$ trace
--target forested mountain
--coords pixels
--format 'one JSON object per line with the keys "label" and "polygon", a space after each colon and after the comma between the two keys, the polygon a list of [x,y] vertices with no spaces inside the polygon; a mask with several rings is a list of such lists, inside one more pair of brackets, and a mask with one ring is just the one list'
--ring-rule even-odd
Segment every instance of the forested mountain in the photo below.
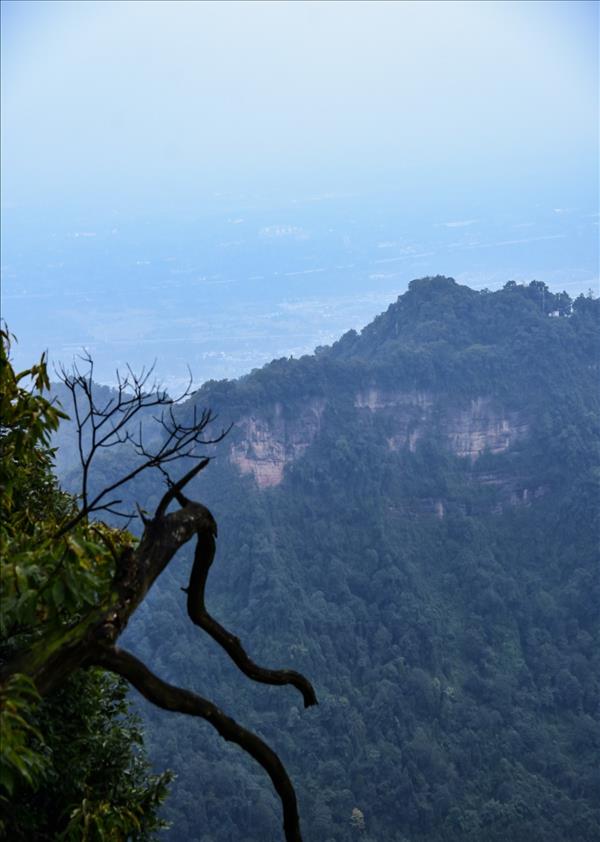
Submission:
{"label": "forested mountain", "polygon": [[[279,359],[237,381],[208,382],[179,412],[183,424],[196,408],[212,407],[222,424],[235,424],[188,495],[209,505],[219,525],[218,550],[206,597],[214,615],[241,637],[252,656],[271,667],[293,666],[314,681],[320,705],[303,712],[294,690],[251,685],[187,620],[183,593],[191,553],[169,567],[127,630],[129,645],[164,678],[198,690],[257,731],[279,751],[297,787],[306,841],[343,842],[354,837],[374,842],[591,841],[600,835],[598,784],[600,668],[598,552],[599,300],[551,293],[542,282],[479,293],[445,278],[422,278],[365,329],[301,359]],[[156,769],[171,768],[178,774],[164,812],[174,825],[165,838],[205,842],[280,840],[279,806],[262,771],[199,724],[143,707],[147,738]],[[151,511],[165,489],[159,476],[133,484],[131,496]],[[108,452],[95,481],[101,484],[122,466],[125,455]],[[67,479],[69,458],[58,463]]]}

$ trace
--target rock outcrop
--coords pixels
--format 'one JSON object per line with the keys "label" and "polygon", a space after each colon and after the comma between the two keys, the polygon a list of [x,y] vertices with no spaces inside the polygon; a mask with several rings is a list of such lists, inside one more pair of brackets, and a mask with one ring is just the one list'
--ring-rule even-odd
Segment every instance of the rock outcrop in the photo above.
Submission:
{"label": "rock outcrop", "polygon": [[[491,398],[479,397],[461,406],[449,405],[440,397],[430,392],[381,390],[374,387],[354,395],[354,407],[367,423],[376,416],[384,418],[389,432],[384,438],[390,451],[399,451],[406,448],[413,453],[421,440],[432,435],[458,457],[474,462],[485,452],[496,454],[507,451],[528,435],[529,423],[519,412],[507,410]],[[237,425],[237,435],[231,446],[229,458],[242,474],[252,474],[259,488],[274,487],[282,482],[286,466],[300,458],[319,433],[323,414],[327,404],[326,398],[319,398],[297,407],[286,409],[279,401],[263,411],[243,416]],[[444,503],[440,501],[433,507],[438,517],[443,517]],[[511,487],[510,494],[515,503],[520,501],[519,492]]]}
{"label": "rock outcrop", "polygon": [[325,404],[324,399],[314,399],[294,413],[286,412],[282,404],[277,402],[264,413],[244,416],[236,426],[238,433],[237,440],[232,444],[229,457],[231,462],[244,474],[253,474],[259,489],[278,485],[283,479],[285,467],[299,458],[310,445],[318,433]]}

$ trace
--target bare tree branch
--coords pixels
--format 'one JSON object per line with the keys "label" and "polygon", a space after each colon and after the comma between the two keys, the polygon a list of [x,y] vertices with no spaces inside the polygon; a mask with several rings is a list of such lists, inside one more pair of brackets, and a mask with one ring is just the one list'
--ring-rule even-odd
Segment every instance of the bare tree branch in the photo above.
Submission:
{"label": "bare tree branch", "polygon": [[190,691],[175,686],[161,680],[140,661],[131,654],[115,647],[100,650],[91,662],[124,677],[147,699],[155,705],[164,709],[202,718],[211,724],[224,739],[237,744],[257,761],[268,774],[281,801],[283,809],[283,825],[286,842],[302,842],[295,791],[284,767],[276,753],[256,735],[241,726],[212,703]]}
{"label": "bare tree branch", "polygon": [[[174,484],[169,480],[168,475],[163,471],[167,477],[169,488],[159,503],[155,513],[155,519],[161,519],[166,512],[171,502],[178,498],[185,501],[183,504],[187,503],[187,498],[183,498],[181,491],[200,471],[204,469],[209,462],[209,458],[205,457],[202,461],[197,464],[178,481]],[[209,512],[210,518],[215,525],[216,531],[216,524]]]}
{"label": "bare tree branch", "polygon": [[[210,410],[203,410],[199,417],[194,406],[192,424],[179,423],[173,408],[192,394],[192,376],[181,395],[174,399],[170,398],[157,381],[151,379],[155,365],[136,374],[128,365],[125,377],[117,370],[117,390],[104,404],[97,403],[94,392],[93,374],[94,364],[89,354],[85,353],[80,357],[87,368],[82,370],[76,362],[69,372],[63,365],[57,371],[60,379],[70,392],[77,431],[77,442],[82,474],[79,511],[60,527],[56,537],[64,535],[90,514],[105,511],[111,514],[131,518],[131,513],[116,509],[114,500],[107,502],[107,495],[129,482],[147,469],[160,469],[171,486],[172,480],[165,466],[182,458],[205,460],[205,456],[196,452],[197,447],[217,444],[226,436],[230,428],[221,430],[216,436],[206,437],[204,432],[215,419]],[[116,445],[129,445],[139,460],[138,464],[118,479],[95,494],[90,493],[90,479],[93,460],[99,451]],[[148,419],[158,424],[160,439],[153,447],[146,444],[142,419],[138,416],[156,407],[160,408],[160,413]],[[131,425],[137,415],[139,422],[137,432],[132,431]]]}

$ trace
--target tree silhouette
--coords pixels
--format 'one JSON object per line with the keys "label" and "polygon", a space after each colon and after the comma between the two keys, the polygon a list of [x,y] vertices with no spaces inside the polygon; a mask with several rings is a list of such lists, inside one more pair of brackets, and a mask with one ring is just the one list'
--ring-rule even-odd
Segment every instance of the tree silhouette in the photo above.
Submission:
{"label": "tree silhouette", "polygon": [[[211,458],[197,449],[220,442],[228,431],[210,437],[208,430],[215,420],[210,410],[194,414],[189,424],[178,421],[175,406],[192,395],[191,383],[175,401],[154,381],[152,368],[137,375],[128,368],[126,375],[118,375],[117,387],[105,403],[95,399],[92,359],[87,355],[71,369],[60,368],[59,376],[71,397],[81,472],[79,507],[69,507],[50,539],[55,548],[66,546],[62,556],[56,548],[57,564],[42,589],[53,592],[53,581],[58,577],[69,547],[82,545],[81,530],[95,530],[113,559],[111,576],[102,584],[96,583],[95,598],[74,614],[57,613],[54,622],[47,621],[48,612],[37,610],[37,628],[23,638],[23,627],[18,624],[8,629],[9,655],[0,668],[0,679],[6,687],[17,677],[26,676],[42,697],[59,688],[74,671],[96,665],[123,677],[157,707],[198,717],[210,723],[225,740],[236,743],[264,768],[281,800],[286,842],[302,841],[295,792],[285,768],[275,752],[265,742],[233,720],[211,702],[190,691],[164,682],[137,658],[117,645],[129,619],[182,545],[195,538],[194,562],[186,591],[188,617],[219,644],[248,678],[265,684],[294,686],[302,695],[305,707],[318,703],[311,683],[296,671],[267,669],[255,663],[247,654],[239,639],[217,622],[205,608],[204,594],[207,577],[216,552],[217,524],[207,507],[184,496],[184,489],[209,463]],[[167,488],[152,515],[137,508],[144,527],[140,540],[121,540],[124,531],[109,529],[90,519],[102,512],[129,519],[136,515],[125,508],[118,491],[141,473],[153,469],[161,472]],[[96,490],[90,480],[95,457],[104,449],[127,444],[136,456],[136,464],[110,485]],[[38,397],[38,411],[52,419],[48,427],[57,427],[59,413],[52,414],[51,404]],[[172,473],[183,461],[193,460],[193,466],[176,480]],[[145,422],[154,419],[159,434],[148,437]],[[15,431],[9,427],[2,431],[6,442]],[[43,357],[41,387],[47,379]]]}

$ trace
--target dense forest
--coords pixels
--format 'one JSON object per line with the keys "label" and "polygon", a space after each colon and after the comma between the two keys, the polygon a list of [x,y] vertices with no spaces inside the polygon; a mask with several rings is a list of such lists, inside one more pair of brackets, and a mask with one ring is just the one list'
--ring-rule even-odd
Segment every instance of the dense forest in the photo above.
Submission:
{"label": "dense forest", "polygon": [[[228,450],[223,443],[195,493],[211,507],[220,524],[219,548],[209,598],[215,613],[236,629],[258,657],[275,665],[291,660],[316,682],[320,707],[301,713],[291,690],[283,701],[277,692],[243,685],[219,655],[185,628],[179,587],[186,577],[170,571],[130,631],[132,644],[162,672],[210,690],[223,706],[241,714],[280,750],[297,784],[307,840],[342,840],[355,835],[374,840],[593,840],[600,831],[600,814],[594,794],[598,790],[598,604],[598,301],[552,294],[541,282],[478,293],[443,277],[419,280],[372,324],[307,358],[277,361],[239,381],[206,384],[194,401],[214,408],[224,421],[237,421]],[[278,839],[276,803],[257,771],[187,722],[176,730],[166,718],[146,713],[153,762],[178,774],[166,811],[175,835],[199,840]],[[298,439],[305,449],[285,466],[280,483],[258,488],[255,473],[242,474],[230,457],[246,445],[245,458],[259,462],[270,429],[291,454]],[[522,432],[475,457],[459,454],[449,433],[496,431],[494,414]],[[356,396],[371,390],[388,397],[389,406],[357,406]],[[469,411],[475,401],[489,401],[491,420],[472,419]],[[311,403],[322,408],[318,430],[307,445]],[[427,395],[432,406],[422,412],[418,403],[395,395]],[[410,425],[420,433],[411,447]],[[262,437],[251,434],[262,420]]]}
{"label": "dense forest", "polygon": [[[192,553],[182,551],[138,610],[126,634],[129,646],[163,678],[200,690],[278,749],[298,790],[305,840],[339,842],[355,837],[373,842],[592,841],[600,834],[598,787],[600,664],[598,553],[600,301],[553,293],[541,282],[477,292],[443,277],[419,279],[373,323],[310,356],[275,361],[237,381],[209,382],[178,410],[183,424],[197,408],[211,407],[232,432],[210,452],[212,460],[189,493],[210,507],[219,525],[218,551],[207,594],[212,613],[239,635],[253,656],[274,667],[290,664],[313,680],[320,704],[303,712],[294,690],[248,685],[218,649],[187,622],[183,593]],[[281,840],[279,806],[263,772],[196,722],[164,714],[140,701],[146,740],[155,770],[173,769],[176,776],[162,813],[173,824],[164,837],[206,842]],[[57,463],[64,485],[76,489],[70,427],[59,430]],[[164,490],[159,474],[131,483],[130,497],[152,511]],[[105,486],[131,457],[110,450],[99,465],[93,482]]]}

